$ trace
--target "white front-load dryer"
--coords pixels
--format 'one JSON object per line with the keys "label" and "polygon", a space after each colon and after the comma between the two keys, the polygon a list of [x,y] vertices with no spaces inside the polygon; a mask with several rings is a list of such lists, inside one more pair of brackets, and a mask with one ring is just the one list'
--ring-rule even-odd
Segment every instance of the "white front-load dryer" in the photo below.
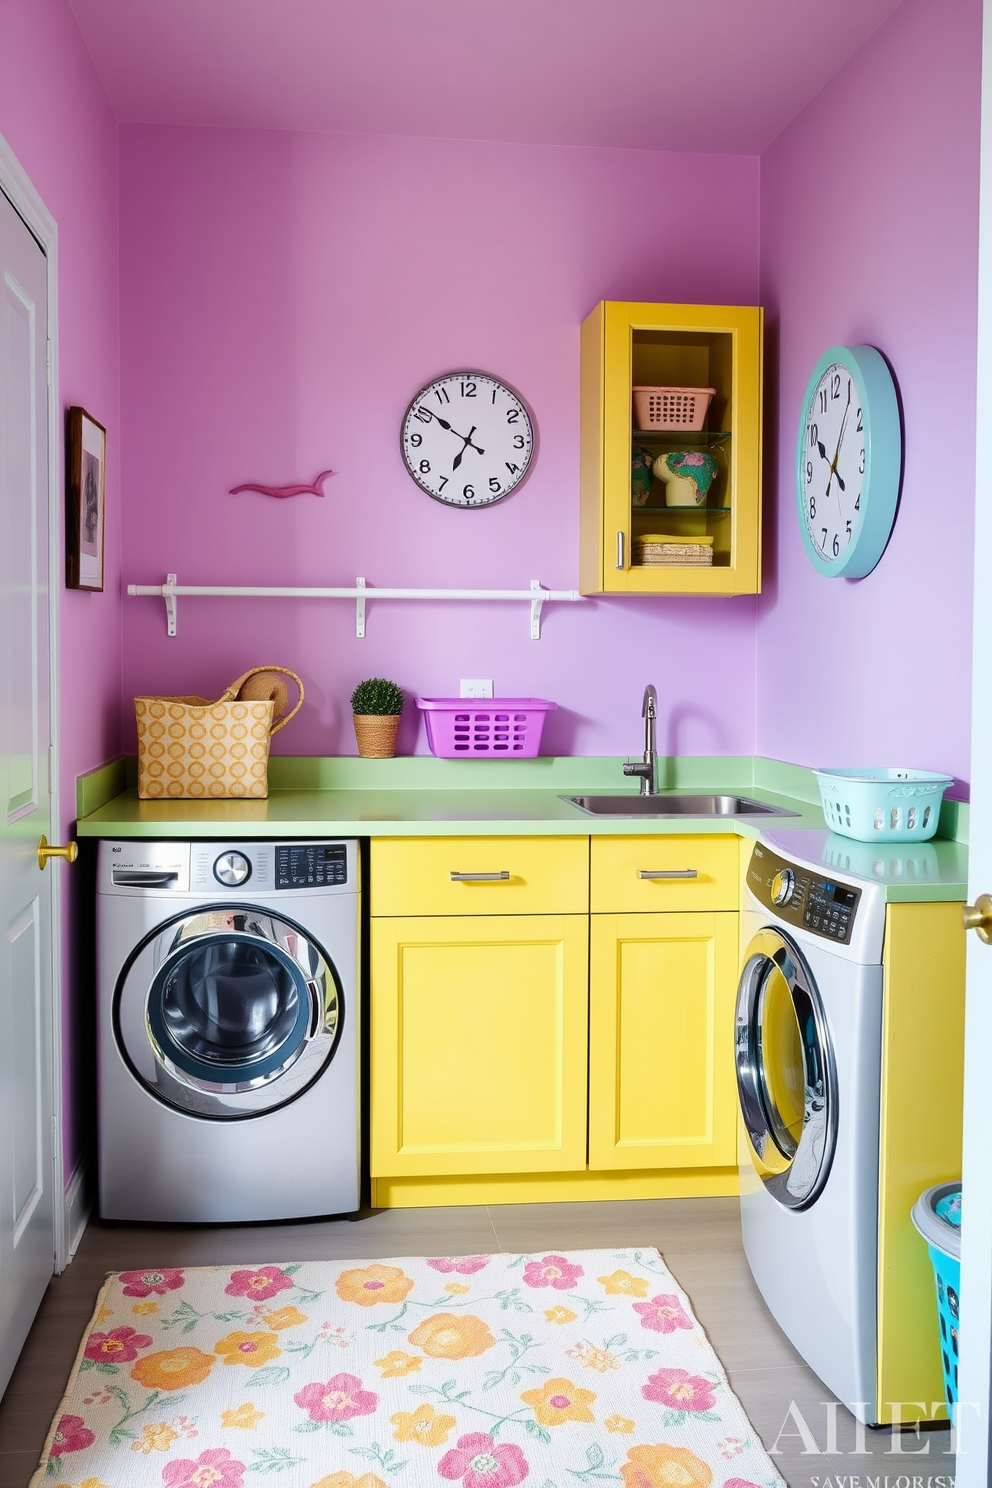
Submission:
{"label": "white front-load dryer", "polygon": [[742,1241],[752,1274],[774,1318],[810,1367],[860,1421],[878,1422],[877,1349],[878,1186],[883,978],[884,890],[876,885],[843,879],[781,855],[759,839],[749,860],[742,913],[742,969],[736,1006],[736,1062],[740,1117]]}
{"label": "white front-load dryer", "polygon": [[226,1222],[287,1219],[354,1212],[360,1204],[359,865],[356,841],[151,842],[138,840],[99,843],[97,913],[99,1203],[104,1218],[167,1222]]}

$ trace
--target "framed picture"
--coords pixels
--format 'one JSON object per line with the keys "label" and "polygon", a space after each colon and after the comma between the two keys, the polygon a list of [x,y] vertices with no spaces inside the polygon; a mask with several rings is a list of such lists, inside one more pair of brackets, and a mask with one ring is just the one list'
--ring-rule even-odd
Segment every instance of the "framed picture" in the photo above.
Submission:
{"label": "framed picture", "polygon": [[66,455],[67,505],[66,514],[66,584],[68,588],[102,591],[104,587],[105,468],[106,460],[106,429],[80,407],[70,407],[67,412]]}

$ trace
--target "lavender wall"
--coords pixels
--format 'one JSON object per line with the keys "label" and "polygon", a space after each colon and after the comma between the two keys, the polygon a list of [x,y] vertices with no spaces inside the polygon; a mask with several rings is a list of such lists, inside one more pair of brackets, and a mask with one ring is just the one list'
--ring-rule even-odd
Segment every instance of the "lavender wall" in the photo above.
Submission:
{"label": "lavender wall", "polygon": [[[59,388],[62,407],[80,403],[108,429],[106,587],[102,594],[60,591],[61,841],[67,840],[75,814],[75,777],[120,752],[121,622],[119,592],[121,515],[118,339],[117,218],[117,125],[66,0],[4,0],[0,52],[0,129],[59,225]],[[64,940],[65,1090],[67,1109],[65,1160],[68,1175],[80,1153],[85,1131],[80,1115],[91,1014],[90,974],[83,941],[69,933],[71,925],[92,916],[89,891],[79,868],[63,874],[67,892]]]}
{"label": "lavender wall", "polygon": [[[936,7],[928,0],[907,0],[761,158],[761,292],[769,328],[769,400],[779,417],[769,422],[765,588],[758,605],[757,751],[805,764],[905,765],[949,771],[965,782],[969,779],[970,667],[974,474],[981,0]],[[905,472],[900,507],[890,543],[876,571],[860,581],[829,580],[814,573],[800,542],[791,469],[805,383],[820,353],[833,344],[875,344],[890,360],[901,396],[905,429]]]}
{"label": "lavender wall", "polygon": [[[525,588],[532,576],[557,589],[577,585],[579,324],[600,298],[755,303],[757,290],[758,197],[755,159],[371,137],[121,127],[122,409],[125,478],[124,581],[161,582],[168,570],[187,583],[350,585],[361,574],[373,585]],[[348,693],[363,675],[392,675],[411,693],[451,695],[463,676],[494,677],[498,693],[546,696],[560,703],[544,738],[548,750],[587,753],[638,750],[642,686],[654,680],[671,723],[663,746],[684,753],[750,752],[753,744],[754,600],[592,602],[546,609],[543,640],[530,642],[526,606],[370,604],[367,640],[355,640],[353,607],[344,602],[181,600],[178,639],[167,640],[161,603],[125,598],[124,697],[146,690],[215,693],[249,665],[278,661],[302,673],[308,707],[275,743],[286,752],[353,753]],[[397,431],[416,388],[440,372],[467,366],[493,372],[518,388],[535,412],[541,444],[532,476],[516,494],[490,510],[447,510],[418,491],[401,465]],[[239,481],[305,482],[327,465],[337,470],[324,499],[227,495]],[[400,738],[403,751],[427,748],[412,707]]]}

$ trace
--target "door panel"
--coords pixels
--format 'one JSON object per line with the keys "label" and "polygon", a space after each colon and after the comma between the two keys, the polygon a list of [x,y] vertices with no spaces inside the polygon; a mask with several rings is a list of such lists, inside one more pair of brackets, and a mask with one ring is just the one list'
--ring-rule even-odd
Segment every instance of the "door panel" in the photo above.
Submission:
{"label": "door panel", "polygon": [[372,1174],[393,1176],[581,1170],[586,1160],[587,918],[579,915],[372,920]]}
{"label": "door panel", "polygon": [[591,937],[589,1162],[592,1169],[732,1166],[737,1161],[733,1055],[733,1016],[736,976],[737,916],[734,912],[644,915],[593,915]]}
{"label": "door panel", "polygon": [[2,979],[0,983],[0,1391],[5,1386],[54,1267],[52,1087],[52,868],[39,873],[35,849],[42,834],[51,835],[49,761],[49,591],[47,323],[47,271],[44,253],[6,197],[0,194],[0,803],[0,922],[4,927]]}

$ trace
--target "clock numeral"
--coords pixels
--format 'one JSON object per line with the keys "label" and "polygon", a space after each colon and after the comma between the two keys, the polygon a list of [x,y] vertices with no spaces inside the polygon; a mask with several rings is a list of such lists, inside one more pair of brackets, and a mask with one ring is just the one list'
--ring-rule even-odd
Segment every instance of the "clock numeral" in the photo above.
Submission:
{"label": "clock numeral", "polygon": [[500,482],[498,478],[494,477],[490,477],[488,482],[490,491],[494,493],[498,494],[500,490]]}
{"label": "clock numeral", "polygon": [[857,421],[856,428],[857,432],[863,432],[863,415],[862,408],[858,406],[857,413]]}
{"label": "clock numeral", "polygon": [[811,482],[813,477],[813,466],[811,462],[807,460],[806,469],[806,478],[807,484]]}
{"label": "clock numeral", "polygon": [[854,510],[860,511],[861,497],[860,491],[855,504]]}
{"label": "clock numeral", "polygon": [[862,447],[860,454],[859,473],[864,475],[865,469],[865,451]]}
{"label": "clock numeral", "polygon": [[818,425],[814,422],[809,425],[809,443],[811,448],[815,447],[818,443],[819,435]]}
{"label": "clock numeral", "polygon": [[822,534],[822,541],[820,545],[821,552],[825,551],[827,538],[827,528],[821,528]]}
{"label": "clock numeral", "polygon": [[520,467],[510,462],[505,462],[506,468],[512,474],[518,474]]}
{"label": "clock numeral", "polygon": [[833,373],[831,380],[831,388],[830,395],[832,400],[836,400],[840,397],[841,381],[841,377],[839,373]]}
{"label": "clock numeral", "polygon": [[419,433],[415,432],[410,435],[409,440],[410,445],[415,448],[419,448],[422,444],[422,437]]}
{"label": "clock numeral", "polygon": [[464,382],[463,380],[460,384],[462,398],[475,398],[477,394],[476,389],[477,386],[475,382]]}
{"label": "clock numeral", "polygon": [[815,519],[816,513],[816,503],[815,496],[811,495],[809,499],[809,515],[811,520]]}
{"label": "clock numeral", "polygon": [[470,484],[466,484],[463,488],[463,496],[466,500],[470,500],[474,499],[475,495],[474,487]]}
{"label": "clock numeral", "polygon": [[520,417],[520,410],[515,408],[509,408],[506,415],[508,424],[514,424],[518,422]]}
{"label": "clock numeral", "polygon": [[451,402],[446,388],[442,387],[434,389],[435,395],[438,399],[439,403],[446,404]]}
{"label": "clock numeral", "polygon": [[839,538],[836,534],[833,540],[832,548],[833,556],[838,557],[840,550]]}
{"label": "clock numeral", "polygon": [[818,397],[819,411],[824,414],[827,410],[827,390],[824,386],[819,389]]}
{"label": "clock numeral", "polygon": [[449,479],[446,475],[439,478],[439,493],[443,490]]}
{"label": "clock numeral", "polygon": [[852,523],[849,519],[846,523],[846,529],[847,539],[850,543],[852,536]]}
{"label": "clock numeral", "polygon": [[414,409],[414,415],[420,421],[426,423],[430,423],[433,416],[430,410],[423,405],[421,405]]}
{"label": "clock numeral", "polygon": [[419,470],[421,474],[426,474],[430,472],[431,466],[429,460],[424,459],[419,462]]}
{"label": "clock numeral", "polygon": [[523,435],[518,434],[513,437],[513,447],[518,450],[525,448],[525,440]]}

